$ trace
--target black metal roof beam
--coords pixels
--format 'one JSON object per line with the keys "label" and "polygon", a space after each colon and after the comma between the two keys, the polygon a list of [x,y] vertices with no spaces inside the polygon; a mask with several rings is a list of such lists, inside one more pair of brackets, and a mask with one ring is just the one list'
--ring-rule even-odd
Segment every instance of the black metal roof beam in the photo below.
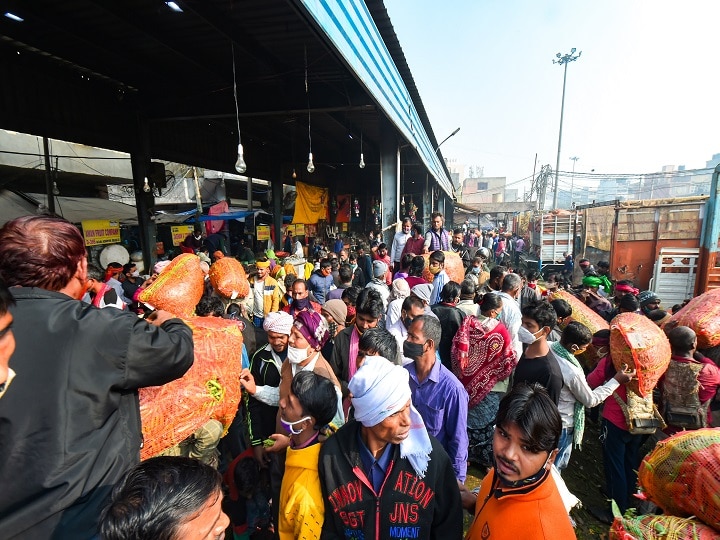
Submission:
{"label": "black metal roof beam", "polygon": [[200,60],[195,58],[188,49],[180,50],[177,44],[171,45],[166,41],[157,35],[157,31],[158,25],[151,26],[145,22],[143,18],[137,17],[131,18],[126,15],[127,10],[112,9],[115,4],[108,2],[97,2],[97,0],[90,0],[97,8],[112,16],[117,20],[128,26],[145,37],[153,41],[196,68],[205,72],[220,80],[224,80],[225,76],[209,66],[206,59]]}
{"label": "black metal roof beam", "polygon": [[[174,117],[150,118],[149,120],[153,122],[169,122],[224,119],[235,119],[235,112],[230,113],[224,113]],[[239,118],[268,117],[295,116],[307,115],[308,109],[269,110],[264,111],[244,112],[239,113]],[[356,105],[354,106],[322,107],[310,109],[311,114],[327,114],[343,112],[376,112],[376,105]]]}
{"label": "black metal roof beam", "polygon": [[290,66],[286,65],[268,52],[260,43],[245,32],[238,26],[233,26],[232,21],[211,6],[209,2],[196,0],[184,0],[181,4],[183,9],[191,12],[242,49],[243,54],[254,59],[272,72],[280,74],[290,71]]}

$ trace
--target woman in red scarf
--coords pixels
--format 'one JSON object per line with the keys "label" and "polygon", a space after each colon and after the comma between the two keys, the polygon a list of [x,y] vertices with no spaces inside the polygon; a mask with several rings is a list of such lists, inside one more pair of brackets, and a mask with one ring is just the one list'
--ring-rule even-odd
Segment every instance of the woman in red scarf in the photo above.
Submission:
{"label": "woman in red scarf", "polygon": [[468,392],[469,396],[467,428],[469,440],[469,462],[489,468],[492,464],[492,449],[493,425],[503,391],[493,391],[495,386],[509,377],[518,360],[513,350],[511,337],[506,327],[496,319],[502,309],[502,298],[495,294],[486,294],[480,307],[481,315],[477,317],[469,316],[465,318],[453,341],[451,355],[453,371]]}

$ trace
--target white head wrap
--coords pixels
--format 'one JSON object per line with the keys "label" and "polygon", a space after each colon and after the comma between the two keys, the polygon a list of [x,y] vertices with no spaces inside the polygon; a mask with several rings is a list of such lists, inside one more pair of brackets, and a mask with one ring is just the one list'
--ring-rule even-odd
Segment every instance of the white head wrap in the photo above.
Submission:
{"label": "white head wrap", "polygon": [[281,311],[278,312],[271,312],[266,315],[263,322],[263,329],[267,332],[273,332],[290,336],[293,324],[293,317],[288,313]]}
{"label": "white head wrap", "polygon": [[[380,356],[367,356],[361,366],[350,381],[348,387],[352,395],[352,402],[355,412],[355,419],[367,428],[375,426],[391,415],[401,410],[411,398],[409,382],[409,371]],[[424,478],[430,458],[432,446],[422,418],[411,402],[410,407],[410,415],[411,425],[408,437],[400,443],[401,457],[408,459],[418,475]]]}
{"label": "white head wrap", "polygon": [[422,300],[429,303],[433,287],[432,284],[426,283],[424,284],[420,284],[413,286],[410,292]]}

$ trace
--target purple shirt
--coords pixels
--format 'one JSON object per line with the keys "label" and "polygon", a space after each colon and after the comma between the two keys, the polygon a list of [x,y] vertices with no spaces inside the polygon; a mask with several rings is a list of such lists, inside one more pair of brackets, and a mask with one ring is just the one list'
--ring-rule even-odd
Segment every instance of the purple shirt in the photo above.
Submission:
{"label": "purple shirt", "polygon": [[422,417],[429,433],[437,438],[450,457],[457,479],[464,483],[466,478],[468,454],[467,417],[469,397],[467,392],[455,375],[445,367],[437,358],[429,375],[422,383],[418,383],[415,362],[404,365],[410,375],[409,381],[412,394],[412,402]]}

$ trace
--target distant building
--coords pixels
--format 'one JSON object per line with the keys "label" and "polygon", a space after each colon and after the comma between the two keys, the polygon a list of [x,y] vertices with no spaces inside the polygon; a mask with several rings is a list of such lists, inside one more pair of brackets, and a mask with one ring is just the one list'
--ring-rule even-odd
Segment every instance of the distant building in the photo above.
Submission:
{"label": "distant building", "polygon": [[507,202],[506,195],[511,196],[514,202],[517,197],[517,189],[507,190],[507,194],[505,187],[507,182],[505,177],[472,177],[464,179],[458,202],[469,205],[483,203]]}

